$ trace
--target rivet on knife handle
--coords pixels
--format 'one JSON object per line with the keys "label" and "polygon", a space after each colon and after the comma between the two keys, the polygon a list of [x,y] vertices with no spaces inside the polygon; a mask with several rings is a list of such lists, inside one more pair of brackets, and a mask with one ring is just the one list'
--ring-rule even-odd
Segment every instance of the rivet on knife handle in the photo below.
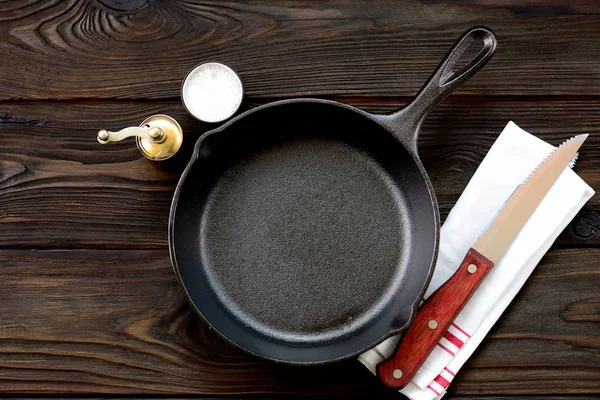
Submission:
{"label": "rivet on knife handle", "polygon": [[388,386],[394,388],[402,388],[410,381],[428,356],[433,350],[492,267],[493,263],[474,250],[470,249],[461,265],[454,275],[432,295],[420,309],[414,321],[403,337],[393,356],[389,359],[379,364],[377,370],[379,378]]}

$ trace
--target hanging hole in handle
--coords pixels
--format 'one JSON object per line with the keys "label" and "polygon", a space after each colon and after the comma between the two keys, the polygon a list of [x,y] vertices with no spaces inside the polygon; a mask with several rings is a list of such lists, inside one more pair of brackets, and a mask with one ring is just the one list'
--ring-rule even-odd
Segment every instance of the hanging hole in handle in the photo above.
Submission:
{"label": "hanging hole in handle", "polygon": [[474,28],[470,33],[466,35],[455,49],[445,64],[440,79],[440,85],[445,86],[456,80],[460,80],[479,64],[494,53],[497,44],[494,33],[485,28]]}
{"label": "hanging hole in handle", "polygon": [[448,74],[456,74],[470,64],[471,60],[475,59],[478,54],[483,51],[484,43],[482,39],[473,39],[470,43],[459,56],[459,59],[453,67],[451,71],[448,71]]}

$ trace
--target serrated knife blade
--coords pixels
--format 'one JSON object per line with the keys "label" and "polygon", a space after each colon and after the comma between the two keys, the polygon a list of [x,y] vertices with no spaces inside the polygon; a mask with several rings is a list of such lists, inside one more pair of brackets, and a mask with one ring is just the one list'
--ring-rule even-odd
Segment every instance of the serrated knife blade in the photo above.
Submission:
{"label": "serrated knife blade", "polygon": [[393,356],[377,366],[378,377],[388,386],[399,389],[407,385],[473,294],[490,270],[506,251],[550,189],[562,173],[572,162],[578,150],[589,135],[574,136],[562,144],[543,160],[515,191],[468,252],[454,275],[426,300],[409,329],[405,332]]}
{"label": "serrated knife blade", "polygon": [[493,263],[497,262],[506,251],[534,211],[558,178],[569,165],[580,147],[589,135],[585,134],[573,137],[562,144],[546,157],[513,194],[478,240],[472,245],[474,249]]}

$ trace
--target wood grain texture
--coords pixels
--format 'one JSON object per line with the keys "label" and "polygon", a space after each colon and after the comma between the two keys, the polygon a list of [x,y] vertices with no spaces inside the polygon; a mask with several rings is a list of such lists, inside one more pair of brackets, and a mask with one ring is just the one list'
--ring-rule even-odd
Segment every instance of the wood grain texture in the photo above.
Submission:
{"label": "wood grain texture", "polygon": [[248,96],[273,97],[304,95],[397,96],[414,94],[461,33],[473,25],[487,25],[498,33],[500,48],[494,59],[481,73],[462,88],[460,93],[487,95],[597,95],[600,91],[600,68],[596,55],[600,44],[599,3],[590,0],[533,2],[517,0],[494,2],[466,0],[451,2],[413,0],[400,3],[392,0],[373,2],[342,0],[326,2],[296,1],[254,1],[244,2],[69,0],[65,1],[10,1],[0,4],[0,53],[4,56],[0,68],[0,99],[61,99],[86,98],[121,99],[144,98],[161,99],[178,97],[181,80],[194,65],[207,60],[226,62],[241,75]]}
{"label": "wood grain texture", "polygon": [[541,396],[522,396],[524,395],[516,396],[507,395],[499,396],[470,396],[450,395],[446,395],[443,399],[456,400],[477,400],[481,399],[490,400],[553,400],[589,400],[598,398],[594,395],[588,396],[583,396],[575,395],[577,396],[567,395],[563,396],[559,395]]}
{"label": "wood grain texture", "polygon": [[[389,359],[377,365],[377,375],[388,387],[401,389],[410,383],[425,361],[443,337],[450,338],[447,331],[495,264],[471,247],[468,251],[456,272],[423,303],[410,327],[405,331],[393,355]],[[461,348],[463,341],[456,342],[457,348]],[[396,370],[401,372],[400,376],[393,376]],[[475,267],[474,272],[468,269],[471,265]],[[449,349],[445,350],[454,355]],[[435,325],[431,325],[432,321]]]}
{"label": "wood grain texture", "polygon": [[[446,394],[443,399],[454,400],[557,400],[597,400],[597,396],[593,395],[574,395],[526,396],[465,396]],[[62,396],[59,395],[50,397],[54,400],[80,400],[122,399],[126,399],[134,397],[137,400],[144,400],[155,399],[158,397],[153,395],[141,396],[137,395],[133,396],[113,396],[109,395],[99,396],[90,395],[84,396]],[[206,400],[250,398],[257,398],[257,396],[236,396],[187,395],[183,396],[159,396],[161,400],[187,399],[192,400]],[[346,395],[310,395],[310,399],[346,399],[365,398],[364,395]],[[279,395],[259,396],[263,399],[302,399],[307,398],[307,394],[291,394],[284,396]],[[381,393],[376,393],[378,399],[385,399],[396,400],[405,398],[392,391]],[[30,400],[39,399],[39,397],[15,396],[3,396],[3,399],[10,400]]]}
{"label": "wood grain texture", "polygon": [[[153,248],[166,246],[168,213],[174,188],[195,140],[208,126],[195,121],[184,112],[182,105],[171,103],[128,103],[118,104],[95,102],[88,104],[73,103],[39,104],[5,104],[0,115],[0,247],[106,247]],[[591,133],[581,151],[576,170],[593,189],[600,190],[600,102],[504,102],[491,99],[455,99],[445,102],[424,124],[418,150],[434,185],[443,218],[447,215],[488,150],[507,122],[512,119],[529,131],[554,144],[578,133]],[[96,131],[101,128],[115,129],[139,124],[145,117],[157,113],[166,113],[173,116],[183,125],[185,140],[179,159],[165,169],[160,169],[142,157],[131,140],[101,146],[96,140]],[[595,246],[600,244],[600,201],[596,195],[559,238],[561,246]],[[385,112],[401,106],[402,102],[350,99],[350,103],[372,111]]]}
{"label": "wood grain texture", "polygon": [[[426,120],[418,147],[434,186],[444,219],[505,124],[510,120],[554,145],[577,133],[590,133],[575,170],[596,190],[600,189],[600,2],[588,0],[422,1],[364,0],[302,1],[11,0],[0,2],[0,302],[0,395],[17,397],[145,398],[399,398],[355,361],[325,367],[302,369],[277,366],[248,356],[224,342],[190,311],[173,276],[166,248],[168,210],[175,185],[197,136],[211,127],[192,120],[179,103],[179,87],[186,72],[201,61],[214,60],[232,65],[244,81],[247,109],[272,99],[302,96],[334,98],[376,112],[392,111],[414,95],[462,31],[474,25],[487,25],[496,32],[501,46],[493,60]],[[600,274],[600,199],[595,195],[569,226],[453,384],[448,399],[517,400],[588,400],[600,398]],[[134,125],[155,112],[177,117],[185,132],[185,144],[177,159],[157,166],[142,158],[132,140],[101,147],[95,140],[97,129]]]}
{"label": "wood grain texture", "polygon": [[[54,400],[80,400],[122,399],[126,399],[134,397],[137,400],[146,400],[159,398],[162,400],[186,399],[193,400],[206,400],[251,398],[257,398],[257,396],[215,396],[207,395],[161,396],[151,395],[141,396],[137,395],[131,396],[114,396],[110,395],[98,396],[91,395],[81,396],[62,396],[58,395],[50,397]],[[443,399],[454,400],[557,400],[597,400],[597,396],[593,395],[561,395],[539,396],[532,395],[508,396],[504,395],[498,396],[465,396],[446,394]],[[310,395],[310,399],[346,399],[365,398],[365,395],[345,395]],[[279,395],[259,396],[263,399],[302,399],[307,398],[307,394],[291,394],[284,396]],[[376,393],[378,399],[385,399],[396,400],[405,398],[392,391],[381,393]],[[39,399],[39,397],[28,396],[3,396],[3,399],[10,400],[30,400]]]}
{"label": "wood grain texture", "polygon": [[[155,394],[220,396],[251,395],[256,397],[294,395],[320,395],[365,398],[392,398],[387,389],[356,360],[324,367],[306,368],[281,366],[246,355],[223,341],[194,315],[185,301],[171,269],[166,249],[148,250],[0,250],[0,308],[0,394]],[[456,395],[579,394],[600,395],[600,329],[583,304],[600,300],[598,289],[600,277],[597,265],[600,249],[561,250],[552,251],[543,260],[516,299],[464,370],[459,373],[450,391]]]}

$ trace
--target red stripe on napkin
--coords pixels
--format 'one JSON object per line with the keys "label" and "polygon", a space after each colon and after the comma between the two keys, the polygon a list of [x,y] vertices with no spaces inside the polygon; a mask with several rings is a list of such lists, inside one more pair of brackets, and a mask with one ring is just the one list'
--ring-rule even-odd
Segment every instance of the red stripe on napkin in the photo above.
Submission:
{"label": "red stripe on napkin", "polygon": [[455,356],[455,353],[454,353],[450,350],[441,344],[439,342],[437,345],[447,352],[448,353],[453,356]]}
{"label": "red stripe on napkin", "polygon": [[469,338],[471,337],[470,335],[456,324],[454,323],[452,323],[452,327],[453,326],[458,330]]}
{"label": "red stripe on napkin", "polygon": [[429,389],[433,392],[438,396],[440,395],[440,393],[432,387],[431,386],[430,384],[428,387],[427,385],[427,389]]}
{"label": "red stripe on napkin", "polygon": [[458,348],[460,349],[464,343],[461,340],[451,333],[447,331],[444,335],[444,338],[453,344]]}
{"label": "red stripe on napkin", "polygon": [[450,381],[446,380],[445,378],[440,375],[439,375],[433,380],[436,382],[445,389],[450,385]]}
{"label": "red stripe on napkin", "polygon": [[444,367],[444,370],[450,374],[454,377],[455,375],[455,373],[450,370],[446,367]]}

